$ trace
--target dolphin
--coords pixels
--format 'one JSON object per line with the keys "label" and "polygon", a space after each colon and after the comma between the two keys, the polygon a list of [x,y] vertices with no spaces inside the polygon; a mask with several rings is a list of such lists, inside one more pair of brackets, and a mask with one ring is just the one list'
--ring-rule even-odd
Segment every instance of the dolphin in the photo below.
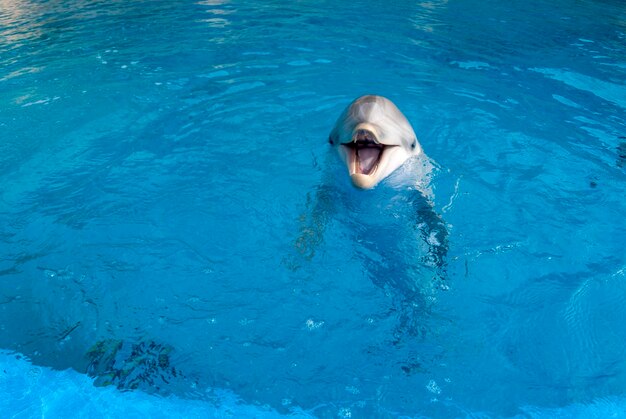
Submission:
{"label": "dolphin", "polygon": [[[294,272],[315,258],[316,250],[323,242],[326,228],[337,220],[351,229],[358,251],[381,257],[364,258],[363,263],[374,284],[386,290],[393,289],[403,317],[399,328],[410,331],[420,326],[409,321],[415,316],[412,310],[417,307],[422,310],[437,289],[446,289],[448,241],[448,230],[445,222],[435,209],[431,184],[433,165],[424,152],[408,120],[390,100],[380,96],[366,95],[351,102],[341,113],[329,135],[328,158],[336,159],[337,154],[345,165],[353,185],[360,189],[371,189],[387,178],[384,187],[372,193],[354,195],[337,182],[335,170],[325,170],[321,183],[315,189],[314,195],[307,194],[306,210],[299,218],[299,234],[293,245],[297,253],[286,257],[283,262]],[[427,269],[432,275],[415,275],[416,269]],[[327,169],[333,166],[327,163]]]}
{"label": "dolphin", "polygon": [[422,148],[417,139],[415,132],[406,118],[393,102],[381,96],[367,95],[358,98],[345,108],[337,120],[329,136],[329,142],[337,151],[341,159],[346,165],[353,185],[362,189],[371,189],[405,163],[406,159],[423,154]]}

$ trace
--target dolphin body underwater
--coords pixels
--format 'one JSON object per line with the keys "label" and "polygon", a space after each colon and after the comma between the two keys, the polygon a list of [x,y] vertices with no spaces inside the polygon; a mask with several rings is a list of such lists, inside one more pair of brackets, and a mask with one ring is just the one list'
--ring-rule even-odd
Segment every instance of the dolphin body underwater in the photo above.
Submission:
{"label": "dolphin body underwater", "polygon": [[[315,256],[316,250],[324,240],[324,233],[328,224],[338,221],[349,227],[364,254],[378,254],[382,263],[362,258],[374,283],[385,289],[397,289],[401,295],[424,295],[424,288],[441,288],[433,283],[432,278],[444,287],[448,242],[448,230],[440,215],[435,212],[430,184],[433,165],[425,154],[408,120],[390,100],[380,96],[367,95],[358,98],[348,105],[340,115],[330,133],[328,140],[332,147],[331,154],[337,154],[347,169],[351,182],[357,189],[341,187],[345,171],[325,170],[323,182],[316,188],[314,197],[307,195],[307,210],[300,218],[300,233],[294,245],[301,257],[309,261]],[[430,284],[416,283],[414,277],[423,276],[424,268],[431,271]],[[290,266],[295,270],[303,266],[292,258]],[[333,164],[327,164],[325,169],[332,169]],[[417,270],[423,275],[414,275]]]}

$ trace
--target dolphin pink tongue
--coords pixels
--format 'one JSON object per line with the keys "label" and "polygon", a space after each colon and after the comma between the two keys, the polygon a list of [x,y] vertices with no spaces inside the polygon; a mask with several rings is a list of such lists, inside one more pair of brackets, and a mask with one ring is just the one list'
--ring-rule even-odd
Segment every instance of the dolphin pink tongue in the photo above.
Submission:
{"label": "dolphin pink tongue", "polygon": [[357,154],[359,162],[359,166],[361,173],[366,174],[366,175],[372,172],[378,162],[381,151],[375,147],[365,147],[359,149]]}

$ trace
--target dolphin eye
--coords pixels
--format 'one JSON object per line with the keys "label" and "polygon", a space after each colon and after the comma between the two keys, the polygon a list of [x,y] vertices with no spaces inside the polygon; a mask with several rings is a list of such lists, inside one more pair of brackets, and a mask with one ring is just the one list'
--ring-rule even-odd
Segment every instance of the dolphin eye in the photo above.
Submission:
{"label": "dolphin eye", "polygon": [[415,149],[416,144],[415,140],[411,145],[411,148],[414,149]]}
{"label": "dolphin eye", "polygon": [[334,145],[334,143],[331,137],[330,136],[328,140],[331,145]]}

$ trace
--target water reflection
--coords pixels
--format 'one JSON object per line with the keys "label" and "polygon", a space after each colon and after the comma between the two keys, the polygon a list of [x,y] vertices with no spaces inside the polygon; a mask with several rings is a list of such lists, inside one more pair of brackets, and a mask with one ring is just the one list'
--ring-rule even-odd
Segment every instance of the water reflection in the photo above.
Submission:
{"label": "water reflection", "polygon": [[215,6],[223,6],[229,4],[231,0],[202,0],[195,3],[199,6],[208,6],[202,10],[206,13],[213,15],[220,16],[221,17],[215,17],[197,20],[198,22],[205,23],[212,28],[224,28],[230,25],[232,23],[227,19],[224,16],[235,13],[236,9],[226,8],[218,8]]}
{"label": "water reflection", "polygon": [[448,0],[433,0],[417,3],[416,12],[412,19],[413,26],[419,30],[428,33],[434,32],[437,27],[443,25],[443,22],[438,15],[447,8]]}
{"label": "water reflection", "polygon": [[198,1],[196,4],[200,5],[211,6],[216,6],[228,4],[230,3],[230,0],[200,0],[202,1]]}
{"label": "water reflection", "polygon": [[230,23],[228,20],[219,18],[212,18],[208,19],[201,19],[197,21],[199,22],[206,23],[209,27],[214,28],[224,28],[230,25]]}
{"label": "water reflection", "polygon": [[28,39],[35,39],[41,36],[42,33],[40,29],[42,23],[33,19],[33,15],[37,13],[40,8],[39,3],[25,0],[0,0],[0,47],[10,46]]}
{"label": "water reflection", "polygon": [[[44,67],[40,66],[36,66],[31,67],[27,66],[28,67],[21,68],[17,70],[9,72],[8,74],[2,77],[0,77],[0,81],[4,81],[17,77],[27,74],[37,73],[43,70]],[[16,98],[16,103],[20,103],[20,98],[18,98],[17,100]]]}

